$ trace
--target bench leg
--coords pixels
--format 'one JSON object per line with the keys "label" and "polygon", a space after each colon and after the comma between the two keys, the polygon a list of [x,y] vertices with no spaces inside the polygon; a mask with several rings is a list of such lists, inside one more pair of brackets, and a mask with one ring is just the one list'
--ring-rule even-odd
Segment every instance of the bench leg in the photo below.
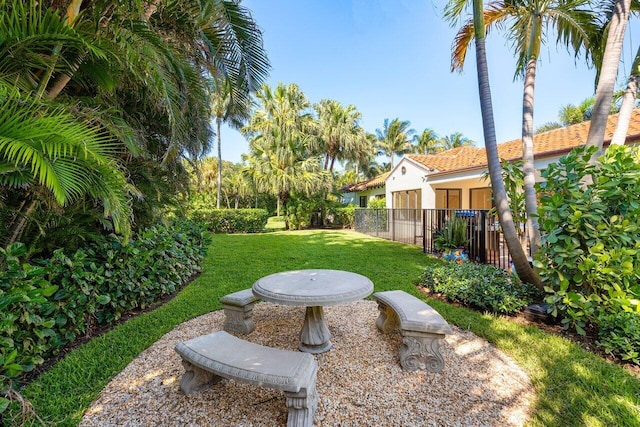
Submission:
{"label": "bench leg", "polygon": [[445,335],[418,333],[410,331],[402,331],[403,339],[403,343],[400,348],[400,362],[402,369],[407,371],[424,370],[430,372],[439,372],[443,370],[444,366],[444,360],[439,350],[439,342]]}
{"label": "bench leg", "polygon": [[298,393],[288,392],[284,392],[288,411],[287,427],[313,427],[313,419],[318,403],[318,397],[316,389],[315,378],[313,382],[307,389],[301,389]]}
{"label": "bench leg", "polygon": [[181,378],[180,387],[183,393],[186,395],[202,390],[222,380],[223,378],[200,368],[187,361],[183,360],[182,363],[185,369],[185,372]]}
{"label": "bench leg", "polygon": [[399,320],[397,315],[394,310],[378,300],[378,309],[380,313],[376,321],[376,325],[380,331],[387,333],[396,330],[399,326]]}
{"label": "bench leg", "polygon": [[243,335],[249,334],[254,331],[255,327],[252,317],[253,311],[253,303],[242,306],[235,306],[223,304],[223,308],[225,313],[225,322],[223,328],[226,331],[230,333],[235,333]]}

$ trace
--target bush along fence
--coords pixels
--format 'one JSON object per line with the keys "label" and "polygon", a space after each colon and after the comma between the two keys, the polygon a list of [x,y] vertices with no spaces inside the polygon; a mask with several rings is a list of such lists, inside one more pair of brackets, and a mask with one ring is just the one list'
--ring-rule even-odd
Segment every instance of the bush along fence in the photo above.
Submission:
{"label": "bush along fence", "polygon": [[191,212],[189,216],[191,220],[203,225],[209,231],[213,233],[255,233],[264,231],[269,215],[267,209],[225,209],[205,208],[199,207],[198,209]]}
{"label": "bush along fence", "polygon": [[432,266],[424,270],[420,283],[431,292],[442,294],[450,301],[456,302],[483,311],[488,311],[493,313],[511,315],[516,314],[529,304],[542,298],[544,294],[532,285],[522,283],[515,274],[509,274],[504,270],[493,266],[471,263],[456,264],[451,262],[438,266]]}
{"label": "bush along fence", "polygon": [[170,226],[157,226],[141,231],[124,246],[118,237],[113,236],[98,244],[92,244],[68,256],[58,249],[50,259],[36,260],[23,264],[20,259],[27,252],[24,245],[16,242],[5,249],[0,248],[0,415],[10,403],[6,397],[22,376],[55,354],[62,347],[89,333],[95,326],[108,324],[129,310],[145,308],[162,297],[172,293],[200,270],[200,264],[205,254],[208,234],[200,227],[188,222]]}

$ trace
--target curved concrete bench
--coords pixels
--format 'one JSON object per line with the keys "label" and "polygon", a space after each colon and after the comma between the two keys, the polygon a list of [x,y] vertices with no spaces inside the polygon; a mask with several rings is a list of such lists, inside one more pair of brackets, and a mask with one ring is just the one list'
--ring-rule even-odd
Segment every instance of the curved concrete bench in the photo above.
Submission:
{"label": "curved concrete bench", "polygon": [[254,331],[255,327],[252,317],[254,304],[260,299],[253,294],[252,289],[246,289],[225,296],[220,299],[225,315],[225,322],[223,328],[225,331],[242,335],[249,334]]}
{"label": "curved concrete bench", "polygon": [[316,386],[317,363],[312,355],[263,346],[245,341],[223,331],[198,337],[175,346],[175,350],[181,357],[185,371],[180,384],[181,390],[187,395],[207,387],[225,378],[284,391],[288,413],[287,427],[311,427],[318,400]]}
{"label": "curved concrete bench", "polygon": [[439,341],[452,332],[447,322],[433,309],[423,301],[403,291],[396,290],[376,293],[372,296],[377,300],[380,314],[376,321],[376,325],[382,332],[388,332],[399,329],[403,337],[403,344],[399,350],[401,367],[405,370],[425,370],[431,372],[440,372],[444,367],[444,360],[439,350]]}

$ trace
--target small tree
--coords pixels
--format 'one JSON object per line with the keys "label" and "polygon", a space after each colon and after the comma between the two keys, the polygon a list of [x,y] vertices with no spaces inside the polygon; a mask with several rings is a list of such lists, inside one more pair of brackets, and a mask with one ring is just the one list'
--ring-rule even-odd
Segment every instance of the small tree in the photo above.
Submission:
{"label": "small tree", "polygon": [[[600,328],[600,341],[605,342],[619,342],[625,337],[632,342],[631,350],[617,351],[625,357],[637,360],[640,349],[640,339],[631,332],[639,325],[640,307],[640,206],[637,199],[640,192],[640,150],[622,146],[610,146],[597,166],[588,163],[596,147],[576,149],[555,164],[550,165],[542,174],[546,181],[538,185],[543,195],[539,212],[544,244],[536,257],[535,265],[538,269],[548,294],[547,301],[553,305],[553,315],[561,314],[566,328],[574,328],[580,333],[585,334],[585,327],[590,325]],[[621,322],[619,327],[612,328],[607,319],[618,317],[631,312],[627,323]],[[588,175],[593,176],[593,183],[584,189],[581,178]]]}

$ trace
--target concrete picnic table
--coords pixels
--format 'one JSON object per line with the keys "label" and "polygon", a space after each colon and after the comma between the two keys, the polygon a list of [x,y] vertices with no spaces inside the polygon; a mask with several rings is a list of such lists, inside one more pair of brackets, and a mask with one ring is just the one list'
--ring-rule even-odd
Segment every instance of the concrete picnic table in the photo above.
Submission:
{"label": "concrete picnic table", "polygon": [[253,294],[265,301],[279,304],[306,307],[305,319],[300,334],[300,341],[299,350],[315,354],[323,353],[331,349],[332,345],[330,341],[331,335],[325,320],[323,307],[342,304],[365,298],[373,292],[373,283],[366,277],[355,273],[339,270],[312,269],[281,272],[264,277],[256,281],[252,286]]}

